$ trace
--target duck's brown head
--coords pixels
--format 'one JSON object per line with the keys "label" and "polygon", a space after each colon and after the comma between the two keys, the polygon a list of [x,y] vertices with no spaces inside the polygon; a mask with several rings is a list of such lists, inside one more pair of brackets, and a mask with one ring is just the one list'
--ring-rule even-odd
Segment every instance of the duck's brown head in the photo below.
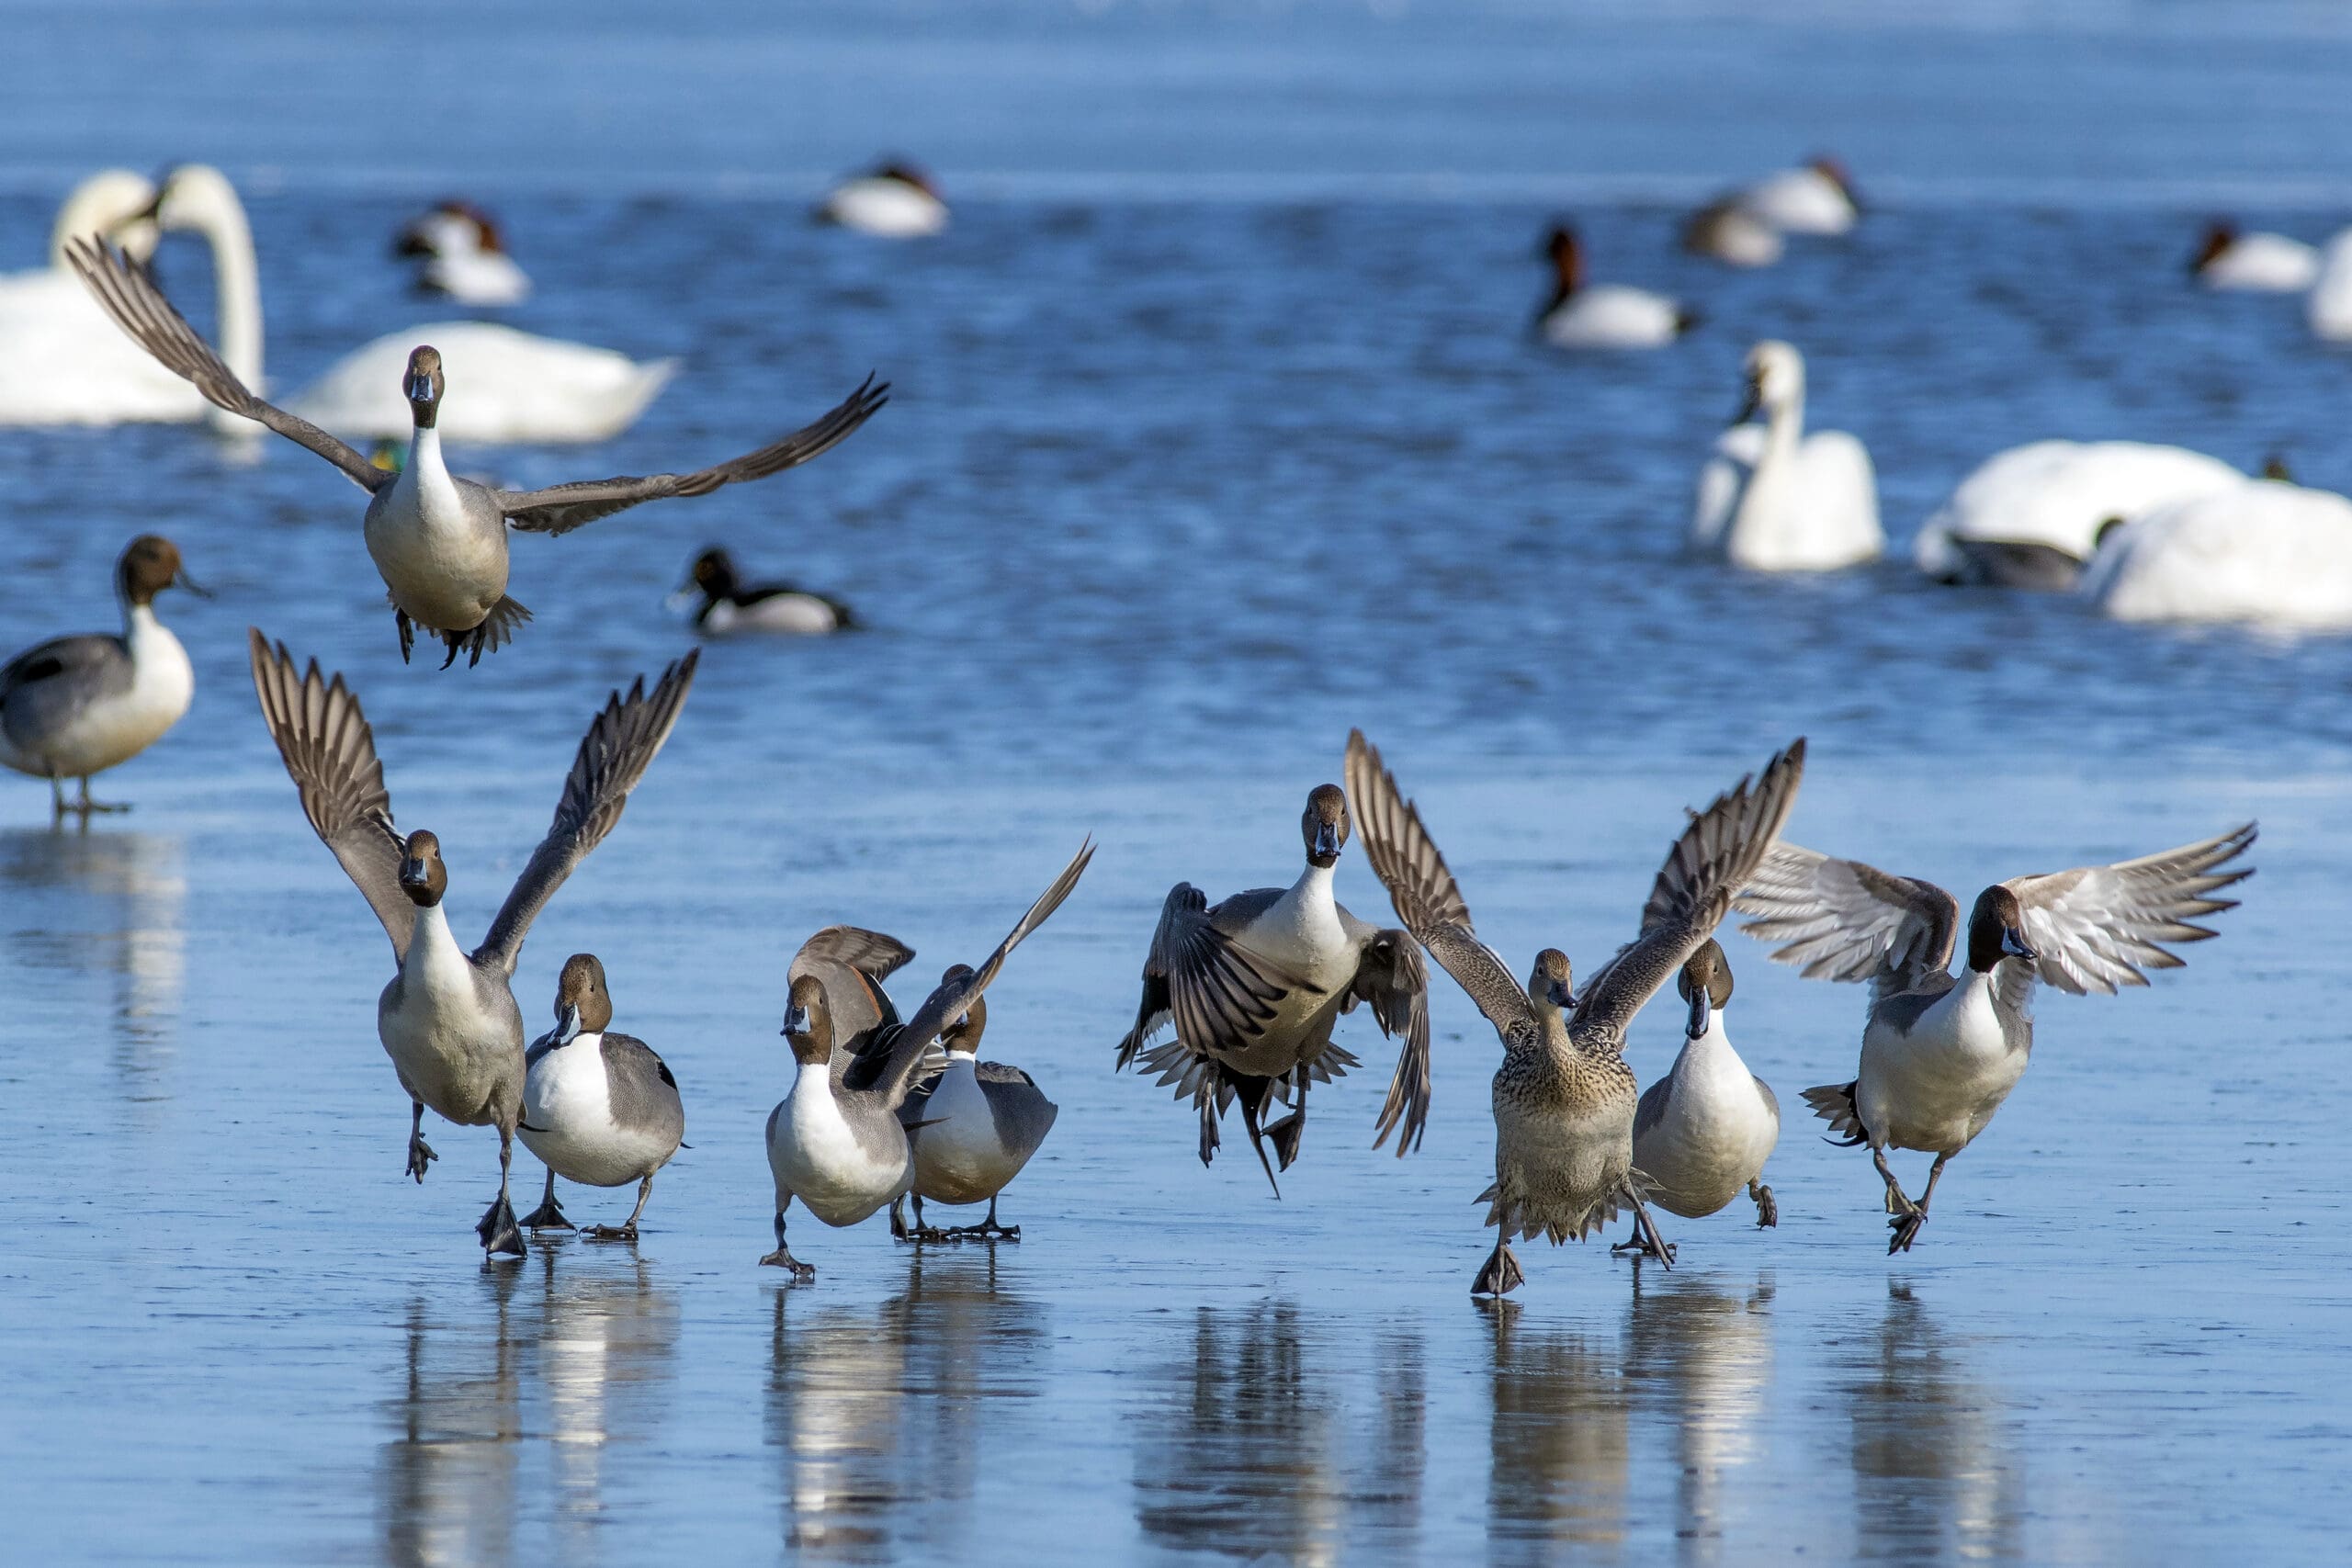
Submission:
{"label": "duck's brown head", "polygon": [[1573,972],[1568,957],[1559,950],[1547,947],[1537,954],[1527,985],[1528,998],[1540,1012],[1550,1010],[1573,1010],[1579,1001],[1573,989]]}
{"label": "duck's brown head", "polygon": [[566,1043],[582,1032],[600,1033],[609,1027],[614,1011],[602,964],[594,954],[578,953],[568,958],[560,975],[555,1005],[560,1037]]}
{"label": "duck's brown head", "polygon": [[782,1032],[787,1039],[797,1061],[804,1067],[829,1067],[833,1051],[832,1029],[823,984],[813,975],[803,975],[792,984]]}
{"label": "duck's brown head", "polygon": [[1327,869],[1338,863],[1341,850],[1351,835],[1351,824],[1344,791],[1336,784],[1323,784],[1311,792],[1302,817],[1302,832],[1309,864]]}
{"label": "duck's brown head", "polygon": [[125,604],[134,606],[150,605],[157,593],[168,587],[178,587],[205,598],[211,596],[187,577],[179,550],[170,539],[157,535],[142,535],[131,541],[117,562],[117,592]]}
{"label": "duck's brown head", "polygon": [[441,356],[436,349],[428,345],[422,345],[413,350],[403,375],[403,392],[411,407],[414,426],[420,430],[435,428],[437,418],[437,407],[445,388]]}
{"label": "duck's brown head", "polygon": [[2022,904],[2012,888],[1997,883],[1981,892],[1971,913],[1968,930],[1968,960],[1971,970],[1989,974],[2007,957],[2032,962],[2041,956],[2024,935]]}
{"label": "duck's brown head", "polygon": [[429,830],[418,829],[408,836],[399,876],[401,888],[413,905],[421,908],[437,906],[445,895],[448,878],[436,836]]}

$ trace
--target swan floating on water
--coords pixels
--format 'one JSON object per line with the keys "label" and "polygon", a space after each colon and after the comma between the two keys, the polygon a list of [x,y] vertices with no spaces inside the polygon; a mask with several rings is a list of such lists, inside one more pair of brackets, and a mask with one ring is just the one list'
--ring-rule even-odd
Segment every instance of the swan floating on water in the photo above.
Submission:
{"label": "swan floating on water", "polygon": [[1978,466],[1924,525],[1914,547],[1918,570],[1941,581],[2037,589],[2065,590],[2097,551],[2103,535],[2163,505],[2227,491],[2245,482],[2246,475],[2216,458],[2186,448],[2121,441],[2084,443],[2050,439],[2005,450]]}
{"label": "swan floating on water", "polygon": [[2319,253],[2313,245],[2272,232],[2242,233],[2226,220],[2211,222],[2189,267],[2193,276],[2209,289],[2294,293],[2312,288],[2319,273]]}
{"label": "swan floating on water", "polygon": [[1744,190],[1737,202],[1749,214],[1784,234],[1838,235],[1850,231],[1860,216],[1861,207],[1846,167],[1836,158],[1824,155],[1814,159],[1802,167],[1777,172]]}
{"label": "swan floating on water", "polygon": [[[400,387],[408,355],[419,343],[433,343],[452,378],[462,377],[467,397],[448,409],[440,431],[452,443],[570,443],[605,440],[630,425],[675,371],[673,359],[640,364],[613,351],[524,333],[493,322],[442,321],[411,326],[371,342],[334,364],[313,384],[285,400],[285,407],[320,426],[358,438],[406,437],[413,421]],[[164,231],[195,231],[209,243],[216,275],[219,357],[249,389],[263,387],[263,319],[254,245],[243,206],[227,178],[209,165],[189,164],[170,171],[156,199],[154,217]],[[198,408],[130,416],[192,421],[206,410],[223,430],[245,434],[253,427],[236,416],[210,407],[195,389],[158,365],[98,311],[116,343],[147,363],[141,375],[162,375]]]}
{"label": "swan floating on water", "polygon": [[[1804,432],[1804,366],[1799,351],[1785,342],[1769,340],[1757,344],[1747,356],[1747,400],[1701,472],[1690,542],[1695,551],[1715,555],[1744,570],[1770,571],[1834,570],[1877,558],[1883,551],[1873,468],[1864,445],[1844,431]],[[1747,423],[1759,411],[1765,423]]]}
{"label": "swan floating on water", "polygon": [[505,251],[502,228],[486,211],[469,202],[447,200],[403,228],[395,244],[395,254],[423,259],[416,283],[422,292],[443,295],[466,304],[493,308],[519,303],[530,296],[531,279]]}
{"label": "swan floating on water", "polygon": [[2307,321],[2315,336],[2333,344],[2352,344],[2352,227],[2336,232],[2322,248],[2317,274],[2306,301]]}
{"label": "swan floating on water", "polygon": [[1572,229],[1559,224],[1551,230],[1544,250],[1555,267],[1555,288],[1536,321],[1539,333],[1552,345],[1570,349],[1640,349],[1668,344],[1696,321],[1697,317],[1666,296],[1625,286],[1586,284],[1581,244]]}
{"label": "swan floating on water", "polygon": [[899,239],[925,237],[940,233],[947,225],[949,210],[928,175],[906,162],[893,159],[866,175],[845,181],[830,192],[816,212],[817,219],[872,236]]}
{"label": "swan floating on water", "polygon": [[2352,502],[2338,494],[2271,479],[2252,479],[2217,492],[2161,506],[2109,536],[2082,576],[2081,590],[2108,617],[2132,621],[2243,622],[2301,629],[2352,629]]}
{"label": "swan floating on water", "polygon": [[64,261],[67,240],[93,232],[105,235],[141,263],[152,257],[160,233],[152,218],[156,188],[146,176],[123,169],[106,169],[82,181],[62,204],[51,230],[46,265],[0,277],[0,425],[108,424],[128,422],[191,422],[204,416],[209,406],[187,384],[156,364],[120,333],[86,292]]}

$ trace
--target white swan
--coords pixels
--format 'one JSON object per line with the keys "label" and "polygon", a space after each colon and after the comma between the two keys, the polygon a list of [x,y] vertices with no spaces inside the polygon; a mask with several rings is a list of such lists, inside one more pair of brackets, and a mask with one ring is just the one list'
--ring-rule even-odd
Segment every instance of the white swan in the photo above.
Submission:
{"label": "white swan", "polygon": [[2231,490],[2245,481],[2244,473],[2215,458],[2185,448],[2120,441],[2087,443],[2049,439],[2009,449],[1988,459],[1968,476],[1922,528],[1914,548],[1919,570],[1943,581],[1989,581],[2009,586],[2068,587],[2080,565],[2091,558],[2109,525],[2132,522],[2157,507]]}
{"label": "white swan", "polygon": [[1736,196],[1717,200],[1693,215],[1682,231],[1683,250],[1742,267],[1771,265],[1781,260],[1785,247],[1781,232],[1742,206]]}
{"label": "white swan", "polygon": [[[526,334],[491,322],[448,321],[415,325],[368,343],[331,367],[315,383],[286,400],[286,407],[323,428],[356,437],[405,437],[413,419],[401,389],[409,352],[425,341],[439,348],[447,376],[463,379],[467,396],[450,406],[439,428],[450,443],[563,443],[604,440],[631,424],[673,372],[674,360],[639,364],[612,351]],[[248,388],[261,387],[262,317],[257,269],[250,228],[233,187],[216,169],[185,164],[166,175],[155,214],[163,229],[197,231],[210,243],[219,291],[219,355]],[[214,409],[224,428],[250,432],[247,423]],[[145,354],[117,330],[116,337],[145,360]],[[149,368],[178,380],[150,359]]]}
{"label": "white swan", "polygon": [[907,164],[891,160],[866,175],[847,180],[830,192],[816,212],[819,219],[872,236],[900,239],[933,236],[947,226],[949,210],[927,175]]}
{"label": "white swan", "polygon": [[1697,318],[1668,297],[1624,286],[1585,284],[1581,245],[1572,229],[1556,225],[1547,237],[1546,251],[1555,268],[1555,288],[1538,317],[1537,331],[1554,346],[1571,349],[1636,349],[1658,347],[1675,341]]}
{"label": "white swan", "polygon": [[[1883,552],[1873,468],[1865,446],[1846,432],[1804,433],[1804,367],[1801,354],[1787,343],[1770,340],[1757,344],[1747,355],[1747,400],[1733,427],[1724,433],[1701,473],[1690,543],[1694,550],[1720,556],[1745,570],[1831,570],[1876,558]],[[1761,426],[1746,422],[1759,410],[1766,417]]]}
{"label": "white swan", "polygon": [[2335,493],[2273,480],[2245,480],[2232,489],[2158,508],[2109,536],[2083,575],[2082,589],[2104,615],[2129,621],[2249,622],[2301,629],[2352,628],[2352,501]]}
{"label": "white swan", "polygon": [[2194,277],[2209,289],[2299,293],[2312,287],[2319,271],[2319,253],[2312,245],[2273,232],[2242,233],[2226,220],[2211,222],[2189,267]]}
{"label": "white swan", "polygon": [[1861,208],[1845,167],[1838,159],[1822,155],[1801,167],[1775,173],[1745,190],[1738,198],[1740,207],[1768,225],[1784,233],[1835,236],[1851,231]]}
{"label": "white swan", "polygon": [[147,177],[123,169],[107,169],[81,182],[60,208],[49,239],[48,265],[0,277],[0,425],[105,424],[129,421],[192,421],[203,415],[206,406],[187,384],[159,366],[116,329],[64,263],[64,242],[77,235],[103,233],[142,262],[153,254],[159,233],[149,216],[156,191]]}
{"label": "white swan", "polygon": [[531,279],[505,251],[500,226],[486,211],[469,203],[449,199],[403,228],[396,243],[396,255],[422,258],[416,279],[420,291],[443,295],[466,304],[496,308],[523,302],[531,294]]}
{"label": "white swan", "polygon": [[2352,227],[2336,232],[2322,248],[2318,272],[2306,302],[2307,320],[2312,331],[2324,341],[2340,344],[2352,343]]}

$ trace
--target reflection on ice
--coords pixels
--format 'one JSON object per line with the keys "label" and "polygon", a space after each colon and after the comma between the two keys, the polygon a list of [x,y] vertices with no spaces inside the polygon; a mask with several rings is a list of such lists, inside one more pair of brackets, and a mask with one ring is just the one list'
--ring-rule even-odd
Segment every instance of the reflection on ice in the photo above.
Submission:
{"label": "reflection on ice", "polygon": [[1662,1286],[1643,1285],[1631,1310],[1627,1369],[1645,1414],[1663,1416],[1672,1427],[1677,1472],[1674,1530],[1679,1562],[1705,1564],[1739,1560],[1739,1552],[1725,1555],[1724,1485],[1736,1470],[1762,1459],[1761,1423],[1774,1372],[1771,1274],[1768,1271],[1745,1293],[1723,1292],[1701,1276],[1669,1275]]}
{"label": "reflection on ice", "polygon": [[1629,1406],[1622,1367],[1624,1348],[1616,1336],[1525,1324],[1519,1303],[1503,1299],[1482,1308],[1491,1315],[1493,1337],[1488,1508],[1490,1557],[1502,1562],[1558,1561],[1562,1543],[1614,1544],[1625,1539],[1629,1446]]}
{"label": "reflection on ice", "polygon": [[[6,941],[8,968],[95,977],[103,983],[114,1025],[116,1064],[127,1079],[142,1079],[168,1063],[172,1029],[180,1013],[185,965],[185,843],[175,835],[92,830],[85,826],[0,830],[0,937]],[[81,1029],[96,1010],[84,1005],[81,987],[46,982],[9,987],[17,997],[38,996]],[[133,1082],[132,1098],[154,1098],[157,1085]]]}
{"label": "reflection on ice", "polygon": [[1890,1280],[1885,1310],[1874,1341],[1874,1362],[1865,1363],[1849,1392],[1852,1433],[1856,1556],[1865,1559],[1915,1561],[1941,1555],[1973,1561],[2019,1559],[2025,1554],[2023,1460],[1996,1392],[1973,1378],[1960,1345],[1950,1339],[1905,1283]]}

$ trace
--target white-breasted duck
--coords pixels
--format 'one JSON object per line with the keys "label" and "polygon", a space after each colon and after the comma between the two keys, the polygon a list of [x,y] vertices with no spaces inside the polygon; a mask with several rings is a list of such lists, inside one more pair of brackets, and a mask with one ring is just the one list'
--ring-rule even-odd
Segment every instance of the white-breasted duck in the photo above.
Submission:
{"label": "white-breasted duck", "polygon": [[467,304],[487,307],[511,306],[529,298],[531,280],[506,251],[502,226],[488,212],[473,203],[453,198],[442,202],[404,227],[395,242],[395,255],[421,261],[415,280],[420,292],[447,296]]}
{"label": "white-breasted duck", "polygon": [[1626,1030],[1638,1010],[1709,938],[1770,846],[1794,799],[1803,772],[1804,743],[1801,739],[1692,818],[1670,849],[1644,907],[1640,935],[1608,962],[1577,996],[1568,958],[1555,948],[1541,951],[1524,986],[1476,934],[1466,905],[1442,855],[1379,756],[1359,732],[1351,735],[1347,768],[1350,788],[1365,826],[1366,852],[1407,926],[1479,1007],[1506,1047],[1491,1089],[1497,1136],[1495,1183],[1479,1196],[1499,1237],[1472,1286],[1473,1294],[1500,1296],[1524,1281],[1510,1240],[1544,1234],[1555,1244],[1596,1232],[1626,1204],[1634,1210],[1639,1248],[1670,1269],[1672,1254],[1649,1216],[1633,1156],[1638,1083],[1623,1055]]}
{"label": "white-breasted duck", "polygon": [[[1781,1125],[1777,1097],[1764,1081],[1751,1073],[1728,1039],[1724,1017],[1734,987],[1730,965],[1718,942],[1712,936],[1687,959],[1675,982],[1687,1006],[1684,1043],[1668,1073],[1642,1092],[1634,1122],[1634,1160],[1648,1201],[1683,1218],[1702,1218],[1720,1211],[1745,1190],[1755,1204],[1758,1227],[1777,1226],[1777,1200],[1762,1180],[1763,1168],[1777,1145]],[[1645,1250],[1636,1239],[1617,1250]]]}
{"label": "white-breasted duck", "polygon": [[715,546],[701,552],[691,565],[687,582],[677,596],[700,595],[692,621],[699,634],[715,637],[758,635],[813,636],[856,628],[858,625],[849,606],[840,600],[786,582],[745,583],[726,549]]}
{"label": "white-breasted duck", "polygon": [[[2118,863],[2012,878],[1983,889],[1962,928],[1958,901],[1940,886],[1786,843],[1777,846],[1737,901],[1748,934],[1775,945],[1774,960],[1801,966],[1807,977],[1872,984],[1857,1080],[1804,1090],[1804,1100],[1852,1146],[1868,1145],[1885,1188],[1891,1253],[1912,1247],[1946,1164],[1982,1133],[2026,1070],[2034,1037],[2029,1003],[2037,979],[2076,996],[2148,984],[2144,969],[2178,967],[2185,962],[2162,944],[2203,941],[2217,933],[2189,922],[2236,906],[2211,895],[2252,874],[2252,868],[2225,869],[2256,840],[2251,823],[2214,838]],[[1885,1159],[1888,1147],[1935,1153],[1927,1186],[1916,1201],[1907,1197]],[[1956,976],[1947,969],[1964,928],[1966,967]]]}
{"label": "white-breasted duck", "polygon": [[[1385,1034],[1405,1040],[1376,1127],[1375,1148],[1395,1131],[1399,1158],[1419,1145],[1430,1102],[1427,972],[1419,949],[1406,930],[1375,928],[1353,916],[1332,897],[1333,872],[1352,830],[1346,795],[1327,783],[1311,791],[1299,821],[1306,863],[1294,885],[1238,892],[1213,906],[1193,884],[1180,883],[1168,895],[1142,970],[1142,994],[1135,1024],[1117,1047],[1117,1069],[1139,1061],[1198,1111],[1200,1160],[1208,1165],[1219,1145],[1217,1119],[1238,1098],[1245,1129],[1279,1198],[1264,1140],[1271,1139],[1282,1169],[1298,1157],[1308,1088],[1342,1076],[1360,1060],[1330,1038],[1338,1017],[1367,1003]],[[1282,1121],[1262,1126],[1262,1116],[1277,1099],[1293,1109]],[[1174,1039],[1147,1050],[1151,1036],[1172,1021]]]}
{"label": "white-breasted duck", "polygon": [[1746,210],[1781,232],[1812,235],[1841,235],[1852,230],[1861,214],[1862,205],[1845,164],[1834,156],[1820,155],[1803,165],[1770,175],[1741,192],[1737,200]]}
{"label": "white-breasted duck", "polygon": [[902,239],[928,237],[944,231],[950,213],[933,179],[923,171],[905,160],[892,158],[865,175],[843,181],[829,193],[815,213],[816,219],[875,237]]}
{"label": "white-breasted duck", "polygon": [[[185,573],[177,547],[162,536],[143,535],[132,540],[119,558],[113,574],[124,627],[119,635],[72,635],[37,644],[0,666],[0,765],[51,782],[53,813],[128,810],[92,800],[89,777],[126,761],[153,744],[184,716],[193,696],[193,671],[182,644],[154,614],[153,600],[165,588],[176,587],[208,597]],[[62,787],[66,778],[79,779],[79,799],[68,803]]]}
{"label": "white-breasted duck", "polygon": [[668,667],[650,694],[640,676],[625,697],[616,691],[592,720],[578,749],[548,831],[525,865],[480,945],[469,953],[458,947],[441,906],[449,877],[437,836],[422,829],[403,835],[396,829],[368,720],[339,674],[328,681],[314,660],[301,671],[282,644],[274,649],[256,629],[250,633],[252,671],[262,711],[311,825],[368,902],[390,941],[398,970],[378,1002],[378,1033],[413,1110],[405,1173],[420,1183],[435,1155],[421,1134],[426,1108],[460,1125],[494,1125],[500,1135],[501,1189],[476,1229],[487,1252],[523,1256],[526,1247],[507,1195],[513,1143],[524,1109],[527,1071],[523,1022],[511,983],[528,930],[542,908],[620,818],[628,798],[671,731],[694,677],[695,652]]}
{"label": "white-breasted duck", "polygon": [[1784,254],[1784,243],[1780,231],[1746,209],[1736,194],[1713,202],[1694,214],[1685,224],[1681,237],[1682,249],[1690,254],[1703,255],[1738,267],[1758,267],[1776,264]]}
{"label": "white-breasted duck", "polygon": [[85,243],[74,248],[74,265],[124,330],[223,410],[254,420],[322,456],[371,494],[365,516],[365,543],[392,600],[404,660],[418,625],[443,639],[448,650],[444,668],[467,650],[471,663],[505,643],[530,613],[505,593],[509,570],[508,529],[559,535],[648,501],[707,494],[727,484],[765,478],[808,461],[846,439],[887,400],[888,387],[866,383],[822,418],[766,447],[696,472],[574,482],[526,491],[494,490],[452,475],[444,463],[436,421],[445,388],[440,355],[429,344],[412,351],[402,380],[413,423],[408,458],[396,472],[386,472],[345,442],[254,395],[227,367],[146,277],[109,246]]}
{"label": "white-breasted duck", "polygon": [[[940,1044],[947,1064],[939,1076],[910,1095],[899,1115],[912,1134],[914,1229],[908,1233],[893,1204],[893,1233],[922,1240],[1020,1239],[1020,1227],[1001,1225],[997,1215],[997,1200],[1037,1151],[1055,1123],[1058,1110],[1026,1071],[1002,1063],[978,1061],[977,1054],[988,1021],[985,999],[977,999],[963,1018],[941,1032]],[[938,1230],[926,1226],[922,1207],[925,1201],[950,1205],[988,1202],[988,1215],[978,1224]],[[968,977],[969,966],[955,965],[942,976],[943,986]]]}
{"label": "white-breasted duck", "polygon": [[793,981],[783,1029],[798,1067],[793,1086],[767,1120],[766,1143],[775,1197],[774,1225],[776,1247],[760,1263],[786,1269],[796,1283],[814,1279],[815,1268],[794,1258],[786,1243],[786,1213],[796,1198],[823,1224],[838,1228],[856,1224],[908,1193],[915,1181],[915,1159],[899,1110],[919,1083],[947,1066],[933,1043],[976,1003],[1016,946],[1048,919],[1076,886],[1094,853],[1091,838],[982,964],[942,983],[907,1023],[882,1023],[862,1054],[843,1063],[852,1036],[836,1027],[827,976],[803,970]]}
{"label": "white-breasted duck", "polygon": [[1536,331],[1552,346],[1578,350],[1631,350],[1655,348],[1670,344],[1698,321],[1698,316],[1667,296],[1627,286],[1587,283],[1582,243],[1572,228],[1559,223],[1549,231],[1544,251],[1555,268],[1554,289],[1536,318]]}
{"label": "white-breasted duck", "polygon": [[2321,272],[2318,246],[2273,232],[2244,232],[2226,219],[2211,222],[2188,267],[2191,277],[2211,290],[2298,293],[2312,288]]}
{"label": "white-breasted duck", "polygon": [[623,1224],[587,1227],[589,1239],[635,1241],[654,1176],[684,1145],[684,1119],[680,1090],[671,1069],[645,1041],[610,1030],[614,1009],[603,964],[594,954],[571,955],[560,971],[555,1000],[556,1028],[526,1048],[523,1113],[517,1131],[526,1146],[548,1168],[542,1205],[520,1222],[526,1229],[572,1228],[556,1201],[556,1177],[603,1189],[639,1183],[636,1204]]}

